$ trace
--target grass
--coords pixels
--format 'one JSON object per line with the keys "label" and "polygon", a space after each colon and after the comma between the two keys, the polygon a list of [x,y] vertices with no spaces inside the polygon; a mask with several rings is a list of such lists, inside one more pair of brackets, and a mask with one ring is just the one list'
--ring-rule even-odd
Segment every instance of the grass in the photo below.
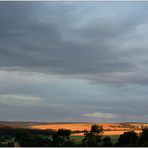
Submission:
{"label": "grass", "polygon": [[116,143],[118,141],[119,135],[112,135],[108,136],[111,137],[113,143]]}
{"label": "grass", "polygon": [[83,136],[72,136],[70,137],[72,141],[73,139],[76,144],[77,144],[81,143],[83,138],[85,137]]}
{"label": "grass", "polygon": [[[73,141],[78,144],[82,142],[82,139],[85,137],[83,136],[71,136],[71,140],[75,140]],[[111,137],[113,143],[116,143],[118,141],[119,135],[112,135],[108,136]],[[106,137],[105,135],[104,137]]]}

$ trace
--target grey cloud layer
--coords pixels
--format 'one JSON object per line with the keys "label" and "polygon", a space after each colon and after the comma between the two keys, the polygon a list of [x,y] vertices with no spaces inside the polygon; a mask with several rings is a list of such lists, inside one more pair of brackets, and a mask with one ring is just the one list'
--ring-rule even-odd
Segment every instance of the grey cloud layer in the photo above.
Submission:
{"label": "grey cloud layer", "polygon": [[[143,121],[147,118],[147,97],[148,71],[147,67],[148,61],[147,57],[148,53],[148,3],[144,2],[139,3],[131,2],[124,2],[120,3],[114,2],[94,2],[90,3],[84,2],[0,2],[0,112],[5,113],[0,115],[0,119],[7,120],[23,120],[46,121],[85,121],[100,120],[109,122],[114,121],[124,121],[128,120]],[[106,119],[102,119],[103,114],[107,117]],[[90,80],[91,84],[84,80]],[[113,117],[113,119],[107,119],[109,117]]]}
{"label": "grey cloud layer", "polygon": [[39,2],[13,2],[15,3],[7,2],[1,2],[0,7],[0,19],[2,23],[0,25],[0,45],[1,43],[0,52],[0,69],[5,70],[19,70],[37,72],[60,75],[66,75],[73,77],[91,80],[95,83],[136,83],[140,84],[147,83],[147,68],[146,70],[147,60],[146,56],[147,52],[146,48],[147,46],[147,28],[148,19],[147,3],[138,5],[136,3],[119,5],[119,3],[112,3],[108,4],[102,3],[79,3],[75,2],[71,3]]}
{"label": "grey cloud layer", "polygon": [[[104,85],[94,85],[86,82],[78,80],[54,77],[47,77],[47,75],[37,75],[36,73],[33,75],[25,75],[18,72],[8,72],[0,72],[0,111],[3,112],[0,116],[0,120],[11,120],[52,121],[94,121],[96,120],[104,122],[129,121],[145,121],[147,118],[147,104],[148,102],[147,87],[143,86],[133,86],[115,87]],[[102,114],[109,115],[113,115],[113,118],[107,119],[102,118]],[[88,114],[92,114],[97,112],[97,116],[82,116]]]}

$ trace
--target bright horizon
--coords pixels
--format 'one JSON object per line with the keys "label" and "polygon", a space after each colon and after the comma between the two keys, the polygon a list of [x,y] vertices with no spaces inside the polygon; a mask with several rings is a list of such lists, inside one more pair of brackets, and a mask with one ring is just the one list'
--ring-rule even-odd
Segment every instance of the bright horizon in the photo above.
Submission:
{"label": "bright horizon", "polygon": [[50,122],[100,122],[104,123],[123,122],[147,122],[148,115],[147,114],[148,110],[147,106],[148,102],[148,49],[148,2],[1,2],[0,3],[0,98],[0,121],[27,121]]}

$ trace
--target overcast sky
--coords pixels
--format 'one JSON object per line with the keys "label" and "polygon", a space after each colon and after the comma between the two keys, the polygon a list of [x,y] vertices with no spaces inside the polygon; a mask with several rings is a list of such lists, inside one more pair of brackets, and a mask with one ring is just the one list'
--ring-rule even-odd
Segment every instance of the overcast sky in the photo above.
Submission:
{"label": "overcast sky", "polygon": [[0,120],[15,121],[22,121],[77,122],[111,122],[134,121],[146,122],[148,117],[148,24],[148,2],[1,2],[0,3]]}

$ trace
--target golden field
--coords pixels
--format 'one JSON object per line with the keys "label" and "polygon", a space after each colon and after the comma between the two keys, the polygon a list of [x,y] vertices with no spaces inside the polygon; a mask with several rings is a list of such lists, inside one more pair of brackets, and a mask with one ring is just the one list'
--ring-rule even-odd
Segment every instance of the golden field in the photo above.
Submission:
{"label": "golden field", "polygon": [[[126,131],[133,130],[138,133],[141,132],[141,128],[144,127],[148,127],[148,124],[138,123],[100,123],[97,125],[101,125],[103,127],[104,131],[104,135],[119,135],[125,132]],[[72,131],[79,131],[90,130],[91,126],[95,123],[66,123],[68,124],[64,123],[54,123],[56,124],[34,125],[30,126],[30,128],[37,129],[43,129],[41,130],[50,129],[57,130],[61,128],[68,129]],[[83,135],[83,132],[74,134],[72,135]]]}

